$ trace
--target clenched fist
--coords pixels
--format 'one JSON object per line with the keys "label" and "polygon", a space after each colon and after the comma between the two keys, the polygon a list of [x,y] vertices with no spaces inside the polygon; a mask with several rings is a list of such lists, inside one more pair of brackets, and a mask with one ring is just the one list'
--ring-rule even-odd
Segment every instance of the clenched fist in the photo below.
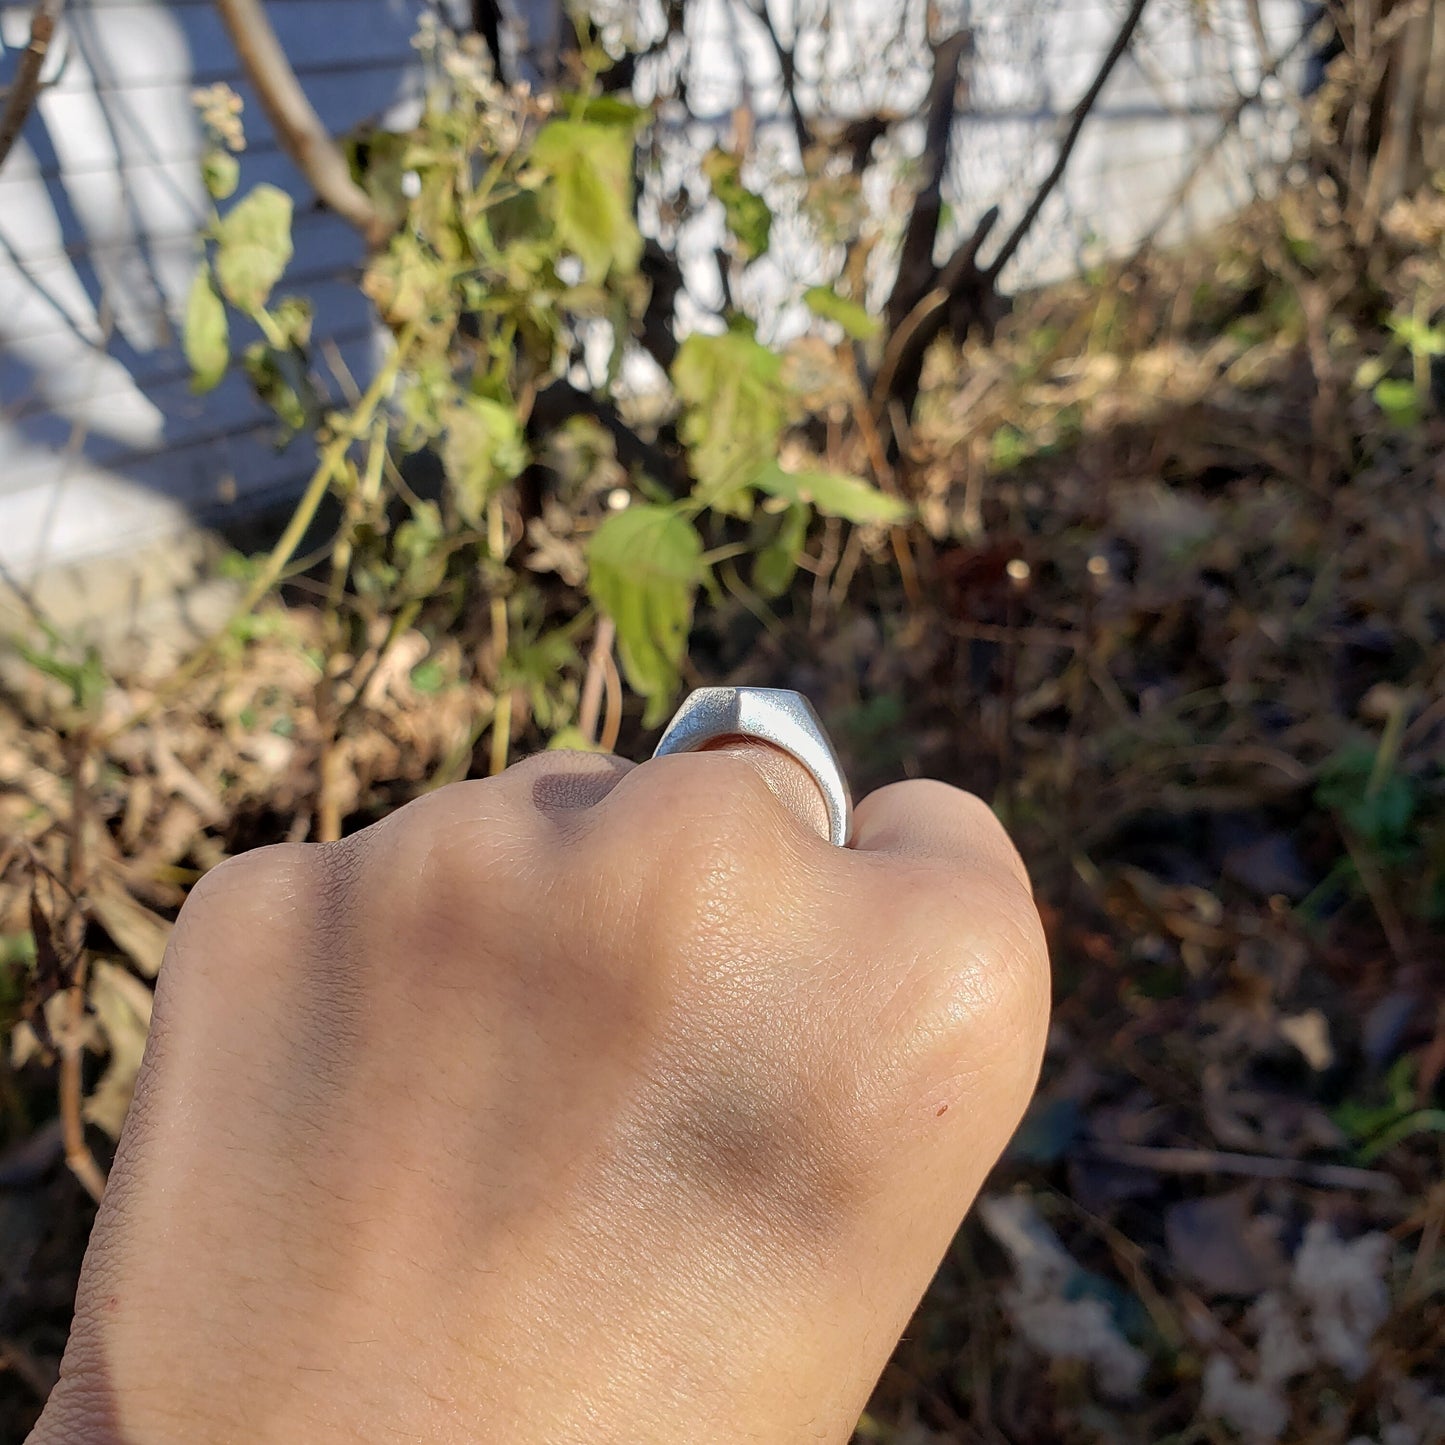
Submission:
{"label": "clenched fist", "polygon": [[812,783],[791,760],[759,743],[632,764],[588,754],[545,753],[491,780],[448,786],[341,843],[264,848],[224,864],[199,884],[180,917],[160,980],[146,1061],[91,1244],[63,1374],[31,1445],[323,1445],[406,1441],[565,1445],[575,1442],[843,1442],[967,1207],[1022,1114],[1040,1065],[1049,996],[1045,951],[1024,868],[991,813],[978,800],[940,784],[910,781],[880,790],[857,807],[852,847],[835,848],[817,834]]}

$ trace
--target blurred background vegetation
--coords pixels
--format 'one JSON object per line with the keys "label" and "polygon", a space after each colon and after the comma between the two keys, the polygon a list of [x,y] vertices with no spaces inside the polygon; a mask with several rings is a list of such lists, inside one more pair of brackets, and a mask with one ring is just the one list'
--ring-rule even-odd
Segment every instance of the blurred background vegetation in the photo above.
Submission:
{"label": "blurred background vegetation", "polygon": [[[245,177],[245,113],[224,85],[199,92],[212,214],[185,318],[185,351],[201,394],[238,358],[284,439],[309,437],[315,466],[294,511],[220,559],[227,613],[184,649],[163,636],[108,650],[35,607],[7,644],[0,714],[0,1440],[21,1441],[56,1375],[81,1254],[136,1073],[166,935],[189,886],[228,854],[283,839],[339,838],[419,793],[551,745],[645,754],[683,687],[722,682],[796,687],[814,698],[861,794],[898,776],[941,776],[989,798],[1026,852],[1051,936],[1058,1006],[1039,1098],[884,1377],[856,1438],[884,1442],[1427,1442],[1445,1440],[1443,937],[1445,898],[1445,22],[1428,2],[1347,0],[1323,8],[1294,42],[1319,60],[1264,193],[1205,235],[1169,243],[1162,223],[1050,284],[1005,287],[1152,3],[1121,6],[1021,204],[1002,216],[945,185],[972,39],[919,6],[925,66],[914,111],[824,120],[797,75],[801,43],[754,5],[776,57],[798,164],[781,179],[745,108],[680,186],[657,144],[689,7],[677,0],[646,33],[604,5],[574,7],[543,54],[517,59],[485,4],[471,29],[423,25],[426,97],[405,129],[325,136],[258,4],[219,0],[256,93],[323,203],[355,225],[367,249],[356,283],[376,309],[377,365],[357,376],[314,339],[305,286],[291,286],[293,199]],[[712,300],[700,303],[679,254],[680,210],[706,205],[719,216]],[[1261,55],[1250,84],[1219,106],[1201,174],[1286,62]],[[785,285],[758,285],[785,226],[811,258]]]}

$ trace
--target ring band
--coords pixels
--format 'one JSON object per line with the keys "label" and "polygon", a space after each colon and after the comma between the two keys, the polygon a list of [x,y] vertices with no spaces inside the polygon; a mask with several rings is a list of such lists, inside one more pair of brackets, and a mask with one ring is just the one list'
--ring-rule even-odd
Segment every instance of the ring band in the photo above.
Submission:
{"label": "ring band", "polygon": [[839,759],[813,707],[802,694],[790,690],[746,687],[710,687],[696,690],[687,697],[664,732],[652,756],[699,751],[713,743],[730,738],[750,738],[766,742],[789,754],[811,775],[824,799],[831,843],[845,847],[851,827],[851,798]]}

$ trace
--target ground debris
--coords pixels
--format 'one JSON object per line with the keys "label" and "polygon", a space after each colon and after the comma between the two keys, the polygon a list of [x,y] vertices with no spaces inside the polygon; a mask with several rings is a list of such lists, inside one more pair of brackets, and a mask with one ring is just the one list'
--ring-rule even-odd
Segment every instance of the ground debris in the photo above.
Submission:
{"label": "ground debris", "polygon": [[[909,604],[895,570],[854,549],[852,590],[833,587],[848,538],[820,528],[807,561],[818,570],[769,610],[721,599],[692,640],[697,680],[802,687],[829,720],[858,795],[903,776],[936,776],[979,792],[1005,817],[1029,863],[1054,954],[1057,1007],[1041,1088],[1025,1127],[945,1261],[869,1408],[863,1440],[1068,1445],[1297,1440],[1319,1445],[1436,1445],[1445,1435],[1445,1192],[1441,1192],[1445,1018],[1438,1001],[1445,884],[1445,415],[1429,395],[1408,419],[1382,409],[1369,366],[1402,383],[1421,374],[1395,333],[1424,297],[1445,297],[1445,209],[1433,193],[1391,209],[1379,248],[1362,258],[1314,186],[1184,253],[1144,255],[1104,285],[1068,284],[1020,299],[993,344],[934,349],[900,476],[924,523],[913,531],[923,600]],[[77,1031],[102,1161],[133,1077],[149,986],[184,894],[209,867],[248,847],[315,836],[323,758],[343,830],[356,830],[439,782],[485,768],[472,746],[489,710],[483,620],[420,618],[352,638],[326,710],[318,708],[326,615],[298,585],[179,690],[146,670],[105,693],[87,803],[81,912],[68,897],[74,766],[52,679],[7,667],[0,697],[0,1024],[0,1217],[17,1251],[0,1251],[0,1443],[22,1440],[61,1351],[91,1210],[55,1146],[52,1034]],[[72,959],[55,933],[81,922],[90,1002],[77,1023],[60,1006]],[[544,516],[550,579],[576,568],[575,540],[556,511]],[[619,752],[645,757],[650,741],[635,710],[625,716]],[[517,751],[543,737],[519,708]],[[32,921],[32,878],[42,879],[43,923]]]}

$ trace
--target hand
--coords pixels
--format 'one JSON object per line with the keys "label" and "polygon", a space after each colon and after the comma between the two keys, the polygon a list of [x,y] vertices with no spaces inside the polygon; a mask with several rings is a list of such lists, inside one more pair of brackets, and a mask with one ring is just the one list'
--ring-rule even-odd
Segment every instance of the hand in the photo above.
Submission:
{"label": "hand", "polygon": [[240,856],[207,875],[182,911],[159,982],[150,1045],[87,1259],[64,1372],[31,1445],[392,1442],[843,1442],[973,1196],[1016,1125],[1036,1079],[1048,1013],[1046,953],[1023,866],[986,806],[942,784],[910,781],[877,791],[857,808],[852,848],[834,848],[812,830],[820,801],[790,758],[752,745],[632,765],[591,754],[542,754],[493,779],[445,787],[339,844],[279,846]]}

